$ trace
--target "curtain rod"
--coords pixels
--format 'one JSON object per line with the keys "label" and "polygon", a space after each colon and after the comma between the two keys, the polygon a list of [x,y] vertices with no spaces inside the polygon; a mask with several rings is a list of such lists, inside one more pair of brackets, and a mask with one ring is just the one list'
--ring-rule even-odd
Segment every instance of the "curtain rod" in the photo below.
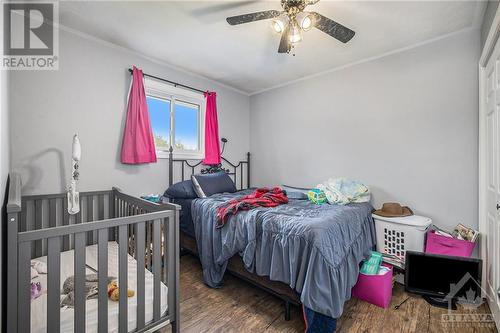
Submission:
{"label": "curtain rod", "polygon": [[[149,77],[155,79],[166,82],[175,86],[176,87],[181,87],[204,94],[205,92],[205,91],[189,86],[172,81],[159,77],[152,75],[144,73],[143,72],[143,76]],[[130,75],[131,74],[133,73],[133,69],[129,68]]]}

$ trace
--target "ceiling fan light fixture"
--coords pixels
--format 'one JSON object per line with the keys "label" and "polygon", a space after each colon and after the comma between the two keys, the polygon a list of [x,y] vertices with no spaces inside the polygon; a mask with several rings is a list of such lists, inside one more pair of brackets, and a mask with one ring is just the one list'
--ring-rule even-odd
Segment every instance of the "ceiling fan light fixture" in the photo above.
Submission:
{"label": "ceiling fan light fixture", "polygon": [[303,31],[307,31],[311,29],[313,26],[313,15],[307,12],[302,12],[298,14],[296,19],[297,19],[298,24]]}
{"label": "ceiling fan light fixture", "polygon": [[299,27],[296,22],[294,23],[290,31],[289,39],[290,43],[295,44],[301,41],[302,40],[302,36],[301,31]]}
{"label": "ceiling fan light fixture", "polygon": [[283,15],[279,17],[272,20],[272,24],[271,25],[273,29],[276,33],[282,33],[284,30],[287,23],[286,19]]}
{"label": "ceiling fan light fixture", "polygon": [[280,41],[278,49],[278,53],[289,53],[298,43],[302,41],[303,33],[315,28],[343,43],[347,43],[355,36],[355,32],[339,23],[314,11],[303,11],[310,5],[314,5],[321,0],[279,0],[283,11],[275,10],[267,10],[233,16],[226,18],[227,23],[233,26],[264,20],[271,20],[271,28],[280,35]]}

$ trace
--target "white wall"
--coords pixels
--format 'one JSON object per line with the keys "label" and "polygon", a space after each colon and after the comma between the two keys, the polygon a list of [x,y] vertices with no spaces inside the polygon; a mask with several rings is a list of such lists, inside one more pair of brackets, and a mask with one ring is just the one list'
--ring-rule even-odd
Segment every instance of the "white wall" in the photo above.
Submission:
{"label": "white wall", "polygon": [[253,154],[253,169],[252,178],[254,185],[275,184],[287,184],[299,186],[312,186],[330,177],[344,176],[357,179],[369,185],[373,192],[373,203],[376,208],[384,202],[395,200],[412,207],[416,213],[432,217],[438,225],[453,226],[460,222],[477,227],[478,191],[478,63],[480,39],[478,30],[468,30],[444,39],[396,54],[313,78],[251,97],[251,150]]}
{"label": "white wall", "polygon": [[79,36],[61,30],[60,37],[60,66],[58,71],[19,71],[11,74],[12,164],[14,169],[22,172],[25,193],[48,193],[65,191],[66,184],[70,176],[71,145],[73,133],[78,133],[82,144],[82,151],[80,191],[105,189],[117,186],[134,195],[162,193],[168,185],[168,160],[162,159],[158,163],[138,166],[122,165],[119,161],[127,95],[130,79],[128,68],[135,65],[149,73],[203,89],[215,90],[218,95],[218,107],[221,136],[229,139],[225,155],[234,160],[244,159],[249,148],[249,97],[205,79],[156,63],[120,48]]}

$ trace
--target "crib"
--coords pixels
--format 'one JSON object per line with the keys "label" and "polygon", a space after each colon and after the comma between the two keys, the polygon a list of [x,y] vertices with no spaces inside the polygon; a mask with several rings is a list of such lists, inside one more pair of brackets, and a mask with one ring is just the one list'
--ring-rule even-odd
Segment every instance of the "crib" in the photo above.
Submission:
{"label": "crib", "polygon": [[[9,180],[7,210],[7,332],[128,332],[153,332],[171,323],[172,332],[179,332],[179,206],[172,204],[155,204],[126,194],[117,188],[111,190],[80,193],[80,212],[75,215],[68,214],[66,194],[21,196],[21,177],[11,173]],[[43,278],[45,282],[43,297],[31,300],[30,288],[32,259],[46,263],[47,273]],[[74,308],[61,308],[61,287],[67,274],[74,275]],[[85,278],[89,271],[97,274],[98,294],[96,299],[87,300],[85,293]],[[107,291],[108,275],[118,278],[119,298],[117,302],[109,301]],[[134,286],[135,296],[127,298],[127,289]]]}

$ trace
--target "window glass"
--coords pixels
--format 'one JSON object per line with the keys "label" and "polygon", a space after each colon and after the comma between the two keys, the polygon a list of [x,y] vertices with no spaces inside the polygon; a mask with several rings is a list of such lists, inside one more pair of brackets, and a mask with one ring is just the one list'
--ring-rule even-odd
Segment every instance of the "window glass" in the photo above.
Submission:
{"label": "window glass", "polygon": [[174,149],[178,150],[195,151],[200,150],[199,143],[199,134],[200,130],[199,121],[199,106],[197,105],[180,101],[175,101],[175,109],[174,113],[175,125],[175,145]]}
{"label": "window glass", "polygon": [[147,96],[147,104],[150,117],[151,124],[154,136],[155,145],[157,150],[168,150],[170,143],[170,101],[165,99],[156,98],[151,96]]}

